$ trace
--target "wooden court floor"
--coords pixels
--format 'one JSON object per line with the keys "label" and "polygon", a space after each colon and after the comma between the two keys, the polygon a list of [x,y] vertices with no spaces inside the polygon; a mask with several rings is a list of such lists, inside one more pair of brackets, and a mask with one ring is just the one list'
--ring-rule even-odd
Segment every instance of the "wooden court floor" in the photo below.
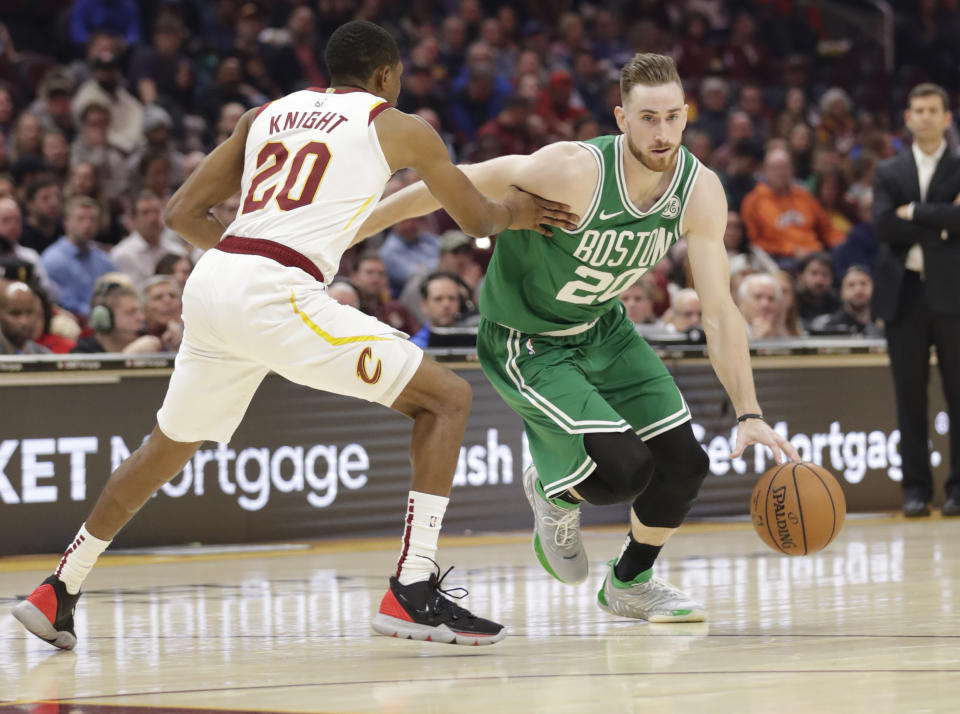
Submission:
{"label": "wooden court floor", "polygon": [[[79,645],[74,652],[60,652],[24,633],[6,611],[0,617],[0,712],[69,713],[192,711],[363,712],[408,713],[513,712],[810,714],[845,713],[881,714],[960,713],[960,521],[937,518],[916,521],[888,518],[849,519],[838,539],[823,554],[791,559],[768,551],[747,524],[687,525],[668,545],[658,571],[708,604],[711,621],[705,624],[657,625],[609,617],[594,605],[604,561],[620,552],[621,533],[594,529],[584,535],[592,567],[589,582],[571,589],[553,580],[537,565],[526,534],[441,538],[441,561],[457,566],[449,579],[470,589],[466,604],[478,613],[509,624],[509,637],[493,647],[463,647],[395,640],[374,635],[368,627],[396,557],[399,539],[302,545],[260,552],[188,555],[143,553],[105,557],[89,580],[77,612]],[[0,606],[5,611],[45,576],[57,558],[0,559]]]}

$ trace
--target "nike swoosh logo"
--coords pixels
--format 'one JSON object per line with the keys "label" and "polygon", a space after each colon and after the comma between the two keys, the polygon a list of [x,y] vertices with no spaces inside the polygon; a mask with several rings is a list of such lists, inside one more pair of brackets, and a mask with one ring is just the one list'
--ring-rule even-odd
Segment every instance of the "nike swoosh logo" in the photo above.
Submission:
{"label": "nike swoosh logo", "polygon": [[602,210],[599,216],[600,220],[605,220],[619,215],[623,213],[622,209],[621,211],[615,212],[616,213],[607,214]]}

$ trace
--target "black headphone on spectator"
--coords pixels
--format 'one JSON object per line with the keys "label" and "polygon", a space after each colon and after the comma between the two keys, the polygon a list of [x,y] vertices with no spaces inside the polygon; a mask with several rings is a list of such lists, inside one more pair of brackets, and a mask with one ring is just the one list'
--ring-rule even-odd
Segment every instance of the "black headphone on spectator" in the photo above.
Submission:
{"label": "black headphone on spectator", "polygon": [[107,296],[113,291],[118,288],[123,287],[122,283],[107,281],[102,284],[93,295],[92,302],[92,306],[89,318],[89,325],[96,333],[108,333],[114,328],[114,316],[112,310],[106,303]]}

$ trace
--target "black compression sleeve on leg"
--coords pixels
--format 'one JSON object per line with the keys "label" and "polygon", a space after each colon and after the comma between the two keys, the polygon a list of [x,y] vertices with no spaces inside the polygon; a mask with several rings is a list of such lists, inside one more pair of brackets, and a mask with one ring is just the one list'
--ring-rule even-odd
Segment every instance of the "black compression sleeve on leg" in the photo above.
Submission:
{"label": "black compression sleeve on leg", "polygon": [[709,470],[709,459],[694,436],[690,422],[686,422],[645,442],[655,458],[656,469],[649,487],[635,499],[633,506],[634,511],[643,525],[651,527],[676,528],[681,524],[692,506],[695,499]]}
{"label": "black compression sleeve on leg", "polygon": [[653,474],[653,456],[642,440],[633,431],[592,433],[584,435],[584,443],[587,453],[596,464],[594,472],[574,488],[581,497],[593,505],[606,505],[630,502],[647,487]]}

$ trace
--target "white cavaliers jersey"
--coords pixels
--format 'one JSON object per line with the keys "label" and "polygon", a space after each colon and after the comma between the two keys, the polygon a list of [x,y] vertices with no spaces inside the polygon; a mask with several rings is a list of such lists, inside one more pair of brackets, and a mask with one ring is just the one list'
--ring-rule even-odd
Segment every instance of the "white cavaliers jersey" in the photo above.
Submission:
{"label": "white cavaliers jersey", "polygon": [[337,91],[307,88],[264,105],[251,123],[246,142],[240,206],[236,219],[226,228],[225,235],[271,240],[294,249],[315,263],[328,283],[334,277],[343,253],[350,245],[360,227],[375,207],[391,174],[372,120],[391,104],[362,90]]}

